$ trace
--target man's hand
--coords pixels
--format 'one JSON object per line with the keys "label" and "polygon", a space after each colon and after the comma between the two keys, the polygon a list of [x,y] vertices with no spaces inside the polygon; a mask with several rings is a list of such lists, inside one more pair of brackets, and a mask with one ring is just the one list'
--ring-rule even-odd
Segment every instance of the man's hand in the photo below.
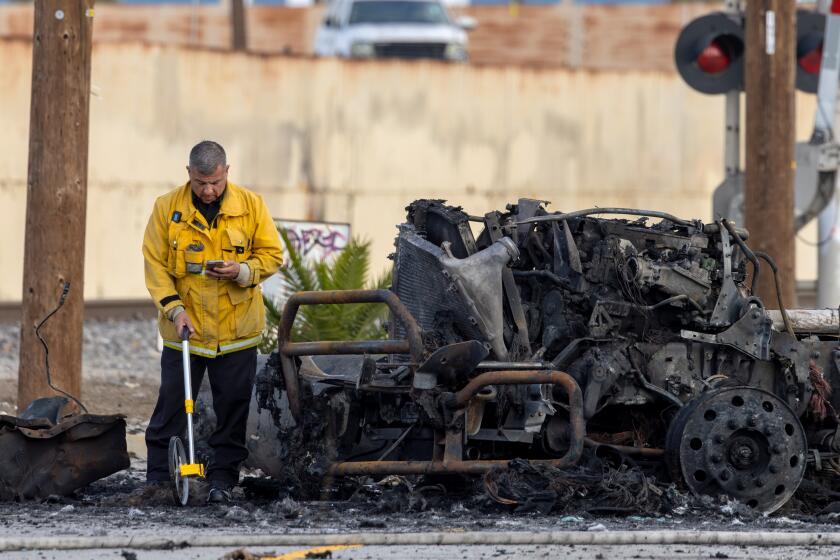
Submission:
{"label": "man's hand", "polygon": [[195,334],[195,329],[191,320],[188,314],[185,310],[179,313],[174,319],[173,322],[179,337],[181,337],[185,326],[189,331],[191,336]]}
{"label": "man's hand", "polygon": [[238,277],[240,270],[240,264],[235,261],[225,261],[223,266],[217,267],[213,269],[206,269],[206,276],[219,280],[234,280]]}

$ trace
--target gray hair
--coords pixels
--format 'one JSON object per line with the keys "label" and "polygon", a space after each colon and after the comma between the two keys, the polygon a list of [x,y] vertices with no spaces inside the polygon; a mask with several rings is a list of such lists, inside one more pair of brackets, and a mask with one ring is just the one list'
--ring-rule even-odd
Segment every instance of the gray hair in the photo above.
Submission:
{"label": "gray hair", "polygon": [[225,149],[220,144],[208,140],[204,140],[195,145],[191,150],[189,156],[189,167],[194,170],[203,175],[210,175],[215,172],[219,165],[227,166]]}

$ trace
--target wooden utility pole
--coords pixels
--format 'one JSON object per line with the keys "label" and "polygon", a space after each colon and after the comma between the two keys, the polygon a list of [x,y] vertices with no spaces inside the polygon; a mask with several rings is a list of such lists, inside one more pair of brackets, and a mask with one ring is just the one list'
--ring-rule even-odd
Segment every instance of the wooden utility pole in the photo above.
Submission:
{"label": "wooden utility pole", "polygon": [[[777,261],[780,271],[782,294],[785,306],[796,305],[795,283],[794,175],[795,169],[795,0],[748,0],[745,17],[746,27],[745,79],[746,99],[745,225],[750,231],[750,245],[753,250],[766,252]],[[771,268],[762,262],[757,293],[768,307],[776,308],[776,294]]]}
{"label": "wooden utility pole", "polygon": [[231,13],[232,35],[232,49],[236,51],[243,51],[247,50],[247,35],[246,16],[244,0],[231,0]]}
{"label": "wooden utility pole", "polygon": [[34,4],[33,58],[23,284],[18,400],[18,409],[23,410],[33,399],[57,394],[48,387],[44,363],[44,351],[32,328],[57,305],[64,281],[70,281],[71,287],[65,306],[40,330],[49,345],[52,380],[54,385],[76,397],[80,396],[83,310],[83,294],[91,54],[93,15],[93,0],[37,0]]}

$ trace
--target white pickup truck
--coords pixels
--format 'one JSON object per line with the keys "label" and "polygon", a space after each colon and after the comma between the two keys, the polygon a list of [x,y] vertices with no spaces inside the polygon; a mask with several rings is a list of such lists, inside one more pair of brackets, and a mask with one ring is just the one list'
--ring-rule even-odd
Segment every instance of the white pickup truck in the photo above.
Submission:
{"label": "white pickup truck", "polygon": [[317,56],[334,56],[350,58],[425,58],[458,61],[467,61],[467,31],[475,26],[475,20],[466,16],[454,21],[439,0],[333,0],[328,8],[324,19],[316,33],[314,51]]}

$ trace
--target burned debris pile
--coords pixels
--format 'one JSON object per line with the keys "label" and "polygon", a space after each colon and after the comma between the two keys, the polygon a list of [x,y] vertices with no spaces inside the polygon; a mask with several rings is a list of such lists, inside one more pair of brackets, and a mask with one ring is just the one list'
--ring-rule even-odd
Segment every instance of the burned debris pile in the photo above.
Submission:
{"label": "burned debris pile", "polygon": [[560,469],[547,465],[533,465],[524,460],[514,459],[506,469],[491,469],[483,478],[485,491],[495,501],[504,505],[514,506],[521,511],[537,511],[544,513],[580,514],[585,513],[595,515],[606,514],[610,515],[619,514],[657,515],[664,513],[663,496],[669,489],[658,483],[656,479],[645,474],[641,468],[625,465],[619,468],[611,468],[605,465],[601,468],[583,467]]}
{"label": "burned debris pile", "polygon": [[[706,224],[655,211],[605,208],[550,214],[541,201],[524,199],[502,210],[475,217],[435,199],[412,202],[395,241],[393,284],[391,290],[307,292],[290,296],[279,331],[279,349],[258,376],[257,400],[283,438],[261,438],[261,445],[282,449],[283,460],[263,467],[268,474],[305,480],[310,496],[318,484],[353,476],[468,475],[483,477],[495,499],[522,501],[516,490],[535,472],[565,473],[544,492],[567,492],[589,479],[575,469],[588,449],[605,446],[652,468],[660,482],[677,484],[697,495],[734,499],[761,513],[774,511],[791,499],[804,476],[823,465],[822,482],[832,484],[823,467],[838,459],[837,410],[840,405],[837,336],[840,326],[836,311],[787,310],[777,293],[772,312],[754,292],[755,278],[778,268],[768,255],[750,249],[748,232],[724,220]],[[291,341],[290,330],[300,305],[342,305],[368,302],[386,304],[391,311],[387,340]],[[604,483],[605,508],[654,508],[661,497],[641,471],[630,470]]]}

